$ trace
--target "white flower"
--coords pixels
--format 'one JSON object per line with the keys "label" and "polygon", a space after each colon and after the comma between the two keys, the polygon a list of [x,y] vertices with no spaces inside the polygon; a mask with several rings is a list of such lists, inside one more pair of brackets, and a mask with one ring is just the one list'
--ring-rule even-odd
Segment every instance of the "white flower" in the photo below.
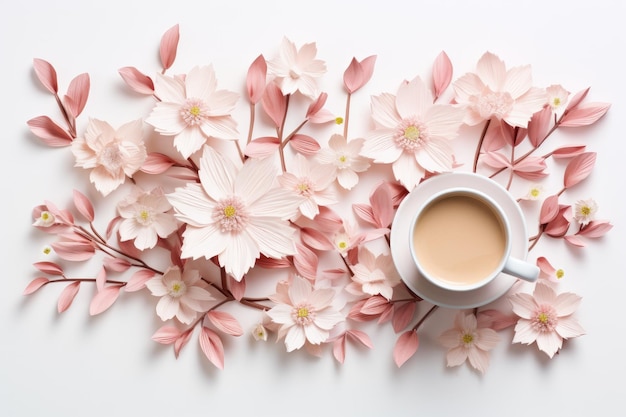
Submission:
{"label": "white flower", "polygon": [[286,172],[277,178],[282,187],[305,199],[299,208],[301,213],[306,217],[312,219],[319,213],[319,206],[327,206],[337,202],[337,196],[329,187],[334,180],[333,171],[325,169],[315,161],[310,161],[301,154],[297,154],[294,162],[294,166],[291,172]]}
{"label": "white flower", "polygon": [[269,71],[274,75],[283,95],[293,94],[294,92],[299,91],[304,95],[314,99],[319,95],[315,78],[322,76],[326,71],[325,63],[321,60],[315,58],[317,51],[315,43],[309,43],[304,45],[298,50],[293,42],[286,38],[283,38],[279,53],[275,59],[268,61]]}
{"label": "white flower", "polygon": [[578,200],[575,204],[574,216],[575,220],[579,222],[583,226],[594,220],[598,209],[597,203],[592,199],[586,199],[584,200]]}
{"label": "white flower", "polygon": [[141,250],[154,247],[157,243],[158,237],[163,238],[167,237],[177,229],[177,223],[173,214],[167,212],[172,208],[161,190],[157,188],[150,192],[146,192],[136,187],[129,196],[118,204],[117,208],[120,215],[124,220],[121,222],[119,230],[122,241],[134,239],[134,245]]}
{"label": "white flower", "polygon": [[393,294],[393,287],[400,283],[400,278],[394,266],[390,255],[383,254],[376,256],[364,246],[359,251],[359,263],[353,267],[354,275],[351,280],[354,281],[345,288],[349,291],[356,294],[361,293],[372,295],[377,295],[379,294],[387,299],[391,299]]}
{"label": "white flower", "polygon": [[539,199],[543,196],[544,192],[544,187],[539,184],[533,184],[528,191],[528,193],[521,199],[535,201]]}
{"label": "white flower", "polygon": [[239,282],[262,254],[270,258],[279,259],[296,253],[294,238],[295,229],[287,221],[296,214],[302,198],[282,188],[272,186],[278,172],[272,159],[248,159],[240,170],[230,161],[205,144],[199,163],[200,184],[191,183],[167,196],[175,210],[177,218],[187,224],[183,236],[182,257],[197,259],[203,257],[209,259],[217,255],[220,265]]}
{"label": "white flower", "polygon": [[354,139],[348,142],[343,135],[336,134],[331,136],[328,144],[328,148],[321,149],[317,155],[317,159],[320,163],[331,166],[333,174],[342,188],[350,190],[358,183],[359,179],[357,173],[366,171],[370,165],[368,159],[359,155],[365,139]]}
{"label": "white flower", "polygon": [[552,85],[546,88],[546,92],[548,96],[548,102],[553,111],[556,112],[565,106],[568,100],[569,92],[560,85]]}
{"label": "white flower", "polygon": [[267,330],[262,323],[258,323],[253,330],[252,334],[255,340],[258,341],[267,341],[268,335]]}
{"label": "white flower", "polygon": [[283,294],[278,293],[275,298],[271,297],[277,304],[271,309],[267,313],[274,322],[282,325],[279,330],[279,337],[285,336],[285,344],[288,352],[301,348],[307,340],[310,344],[319,345],[327,340],[333,327],[345,318],[331,306],[336,291],[328,288],[314,290],[309,282],[303,277],[295,276],[288,288],[286,300]]}
{"label": "white flower", "polygon": [[35,226],[45,227],[49,227],[53,225],[54,224],[56,219],[54,215],[48,211],[43,210],[33,224]]}

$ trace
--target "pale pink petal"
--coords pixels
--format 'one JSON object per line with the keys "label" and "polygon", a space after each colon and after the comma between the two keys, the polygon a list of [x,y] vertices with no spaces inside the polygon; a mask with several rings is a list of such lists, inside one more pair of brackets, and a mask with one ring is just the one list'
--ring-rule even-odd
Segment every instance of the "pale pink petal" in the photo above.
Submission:
{"label": "pale pink petal", "polygon": [[382,128],[395,129],[401,120],[401,118],[396,109],[396,98],[394,95],[387,93],[371,97],[371,105],[372,117],[378,128]]}
{"label": "pale pink petal", "polygon": [[558,316],[561,317],[570,315],[576,311],[582,299],[581,297],[575,294],[571,293],[561,293],[556,297],[556,301],[553,306],[557,311]]}
{"label": "pale pink petal", "polygon": [[522,293],[516,293],[518,294],[513,294],[510,298],[511,303],[513,308],[513,312],[517,315],[525,319],[530,319],[532,316],[537,306],[532,296],[528,294]]}
{"label": "pale pink petal", "polygon": [[304,344],[306,340],[304,329],[298,325],[290,327],[286,335],[285,340],[285,344],[288,352],[301,348]]}
{"label": "pale pink petal", "polygon": [[434,138],[429,138],[431,139],[415,152],[415,158],[421,167],[425,170],[432,172],[447,172],[452,170],[454,160],[453,157],[454,150],[446,139]]}
{"label": "pale pink petal", "polygon": [[176,209],[176,217],[182,221],[193,226],[199,227],[214,223],[213,214],[215,203],[209,200],[203,188],[200,184],[189,183],[183,188],[178,188],[172,193],[167,195],[168,202]]}
{"label": "pale pink petal", "polygon": [[557,351],[562,347],[562,338],[555,332],[546,332],[538,334],[536,341],[538,348],[552,358]]}
{"label": "pale pink petal", "polygon": [[146,122],[154,127],[156,132],[160,133],[167,136],[172,136],[176,135],[182,131],[188,126],[180,114],[181,110],[180,104],[169,102],[157,102],[151,113],[146,120]]}
{"label": "pale pink petal", "polygon": [[197,151],[202,148],[206,141],[206,138],[199,127],[195,126],[189,126],[178,133],[174,139],[174,146],[186,160],[188,158]]}
{"label": "pale pink petal", "polygon": [[300,277],[296,277],[295,276],[288,289],[289,297],[293,304],[296,305],[303,303],[308,302],[308,299],[312,292],[312,288],[310,283],[306,280]]}
{"label": "pale pink petal", "polygon": [[151,291],[152,295],[159,297],[164,296],[169,293],[169,289],[164,285],[161,277],[157,277],[149,279],[145,282],[145,286]]}
{"label": "pale pink petal", "polygon": [[293,312],[293,307],[289,305],[285,304],[277,304],[268,311],[267,312],[268,316],[276,323],[281,324],[286,324],[291,325],[295,324],[292,314]]}
{"label": "pale pink petal", "polygon": [[329,335],[329,332],[319,328],[314,325],[304,326],[305,337],[311,344],[318,345],[327,340]]}
{"label": "pale pink petal", "polygon": [[353,171],[347,169],[337,170],[337,180],[341,186],[345,189],[350,190],[358,184],[359,178],[357,174]]}
{"label": "pale pink petal", "polygon": [[484,351],[493,349],[497,345],[500,340],[500,338],[497,332],[489,328],[478,328],[477,331],[478,336],[475,341],[475,346],[479,349]]}
{"label": "pale pink petal", "polygon": [[504,62],[494,54],[490,52],[486,52],[478,61],[476,69],[477,73],[487,86],[493,91],[501,91],[503,89],[507,74]]}
{"label": "pale pink petal", "polygon": [[402,153],[399,159],[393,163],[392,168],[395,178],[409,191],[415,187],[425,175],[425,171],[417,162],[414,155],[411,155],[406,153]]}
{"label": "pale pink petal", "polygon": [[459,102],[468,102],[471,96],[480,95],[484,87],[484,84],[478,75],[473,73],[469,73],[462,76],[453,83],[454,88]]}
{"label": "pale pink petal", "polygon": [[217,201],[228,197],[232,195],[234,191],[233,185],[237,174],[237,170],[231,160],[224,157],[215,150],[208,146],[204,146],[202,155],[200,159],[200,170],[199,174],[202,187],[209,196]]}
{"label": "pale pink petal", "polygon": [[218,255],[218,259],[221,266],[239,282],[254,264],[260,255],[259,245],[255,239],[245,232],[242,232],[237,234],[233,234],[227,239],[227,243],[222,252]]}
{"label": "pale pink petal", "polygon": [[479,371],[484,374],[487,369],[489,365],[489,353],[483,350],[477,349],[471,349],[468,353],[468,358],[471,366]]}
{"label": "pale pink petal", "polygon": [[545,90],[532,87],[525,94],[516,100],[512,110],[503,118],[509,125],[526,128],[533,114],[542,109],[547,103],[547,97]]}
{"label": "pale pink petal", "polygon": [[223,252],[229,243],[229,240],[222,234],[217,225],[207,225],[197,228],[192,226],[188,226],[183,234],[184,239],[182,249],[182,258],[191,258],[196,259],[204,257],[208,259]]}
{"label": "pale pink petal", "polygon": [[529,320],[520,319],[516,325],[514,329],[514,335],[512,343],[517,343],[530,344],[534,342],[537,338],[539,336],[539,332],[537,331]]}
{"label": "pale pink petal", "polygon": [[284,223],[279,223],[272,219],[257,217],[250,221],[246,229],[256,243],[257,242],[259,250],[265,255],[272,258],[281,258],[288,255],[292,255],[296,253],[296,249],[293,240],[295,229],[288,224]]}
{"label": "pale pink petal", "polygon": [[156,311],[158,316],[164,321],[168,320],[174,317],[177,313],[179,309],[179,299],[166,295],[161,297],[156,307]]}
{"label": "pale pink petal", "polygon": [[252,204],[255,217],[272,217],[287,220],[293,217],[297,212],[299,205],[304,201],[303,197],[295,194],[289,190],[281,188],[272,188]]}
{"label": "pale pink petal", "polygon": [[467,360],[468,356],[468,349],[463,346],[458,346],[449,350],[446,356],[447,364],[448,367],[452,367],[461,365]]}
{"label": "pale pink petal", "polygon": [[[186,100],[185,88],[185,84],[183,80],[177,77],[170,77],[157,73],[154,81],[155,85],[155,90],[161,102],[168,102],[181,104]],[[160,105],[157,102],[157,107]]]}
{"label": "pale pink petal", "polygon": [[523,66],[513,67],[507,71],[506,78],[501,90],[507,91],[511,95],[513,99],[518,99],[528,91],[532,86],[532,71],[530,65],[525,65]]}
{"label": "pale pink petal", "polygon": [[404,119],[424,114],[427,108],[432,104],[433,100],[432,94],[420,77],[416,77],[410,82],[402,84],[398,90],[396,101],[396,109],[400,118]]}
{"label": "pale pink petal", "polygon": [[361,155],[372,159],[377,163],[391,163],[397,160],[403,152],[401,147],[397,146],[396,145],[393,140],[393,135],[395,131],[392,129],[380,129],[371,132],[367,139],[364,143],[361,151]]}
{"label": "pale pink petal", "polygon": [[[233,189],[235,194],[243,198],[249,205],[253,205],[259,199],[265,195],[271,188],[277,173],[277,169],[275,163],[272,158],[267,158],[263,159],[251,159],[246,162],[235,179]],[[261,215],[256,210],[254,215]]]}
{"label": "pale pink petal", "polygon": [[573,317],[570,316],[566,317],[560,317],[557,324],[555,329],[559,336],[566,339],[581,336],[585,334],[584,328]]}
{"label": "pale pink petal", "polygon": [[457,137],[459,129],[463,122],[466,112],[465,108],[459,106],[441,105],[432,105],[424,113],[425,122],[428,127],[428,133],[429,137],[452,139]]}

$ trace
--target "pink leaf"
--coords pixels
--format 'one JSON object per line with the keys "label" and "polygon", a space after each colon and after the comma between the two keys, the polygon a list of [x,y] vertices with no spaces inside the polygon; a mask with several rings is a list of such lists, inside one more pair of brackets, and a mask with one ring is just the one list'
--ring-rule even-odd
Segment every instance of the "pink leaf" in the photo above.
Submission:
{"label": "pink leaf", "polygon": [[162,37],[160,45],[160,58],[164,69],[169,69],[172,65],[176,57],[177,52],[177,48],[179,40],[179,25],[177,24],[173,26],[173,27],[166,31]]}
{"label": "pink leaf", "polygon": [[347,338],[356,341],[362,345],[371,349],[373,348],[373,344],[370,338],[367,334],[362,331],[358,330],[348,330],[346,333]]}
{"label": "pink leaf", "polygon": [[152,95],[154,92],[154,83],[150,77],[142,73],[134,67],[123,67],[118,70],[118,72],[127,85],[134,91],[141,94],[148,95]]}
{"label": "pink leaf", "polygon": [[50,262],[44,261],[42,262],[38,262],[33,264],[36,268],[42,272],[52,275],[57,275],[61,276],[64,274],[63,270],[61,266],[53,262]]}
{"label": "pink leaf", "polygon": [[77,209],[81,215],[83,215],[88,222],[92,222],[94,219],[94,209],[92,204],[88,198],[83,194],[77,190],[73,190],[73,198],[74,204]]}
{"label": "pink leaf", "polygon": [[566,215],[570,208],[570,206],[560,206],[558,215],[552,220],[545,225],[544,232],[551,237],[558,238],[562,237],[566,234],[570,227],[570,223]]}
{"label": "pink leaf", "polygon": [[610,103],[589,103],[584,105],[581,105],[564,114],[560,121],[559,125],[562,127],[577,127],[591,125],[604,116],[610,107]]}
{"label": "pink leaf", "polygon": [[177,163],[168,156],[157,152],[152,152],[148,154],[146,159],[141,167],[141,171],[146,173],[155,175],[160,174],[166,171],[171,167]]}
{"label": "pink leaf", "polygon": [[451,81],[453,73],[453,69],[452,64],[449,58],[443,50],[437,57],[434,62],[433,67],[432,74],[434,91],[435,95],[435,99],[441,96],[443,92],[447,89]]}
{"label": "pink leaf", "polygon": [[103,266],[99,271],[96,277],[96,287],[98,291],[104,290],[106,282],[107,278],[107,273],[105,267]]}
{"label": "pink leaf", "polygon": [[35,72],[38,78],[47,90],[53,94],[57,94],[58,90],[57,74],[53,66],[48,62],[42,59],[34,58],[33,63]]}
{"label": "pink leaf", "polygon": [[370,197],[370,201],[372,209],[372,214],[375,221],[375,225],[380,228],[387,228],[391,223],[394,216],[393,202],[390,189],[388,188],[387,183],[383,183],[376,188]]}
{"label": "pink leaf", "polygon": [[540,213],[540,224],[546,224],[553,220],[558,216],[559,210],[558,195],[553,195],[548,197],[543,201]]}
{"label": "pink leaf", "polygon": [[71,145],[73,139],[71,135],[47,116],[38,116],[28,121],[27,123],[33,134],[34,134],[44,141],[47,145],[55,147],[62,147]]}
{"label": "pink leaf", "polygon": [[80,281],[75,281],[64,288],[59,297],[57,305],[58,313],[61,313],[67,310],[71,305],[73,301],[79,290],[80,285]]}
{"label": "pink leaf", "polygon": [[151,339],[156,342],[167,345],[174,343],[181,335],[181,331],[175,327],[171,326],[162,326],[152,335]]}
{"label": "pink leaf", "polygon": [[410,358],[415,354],[417,350],[419,345],[419,341],[417,333],[415,330],[409,330],[401,335],[396,342],[393,350],[393,354],[394,360],[397,366],[400,367]]}
{"label": "pink leaf", "polygon": [[188,168],[184,167],[173,167],[168,170],[167,176],[178,179],[186,181],[191,181],[198,182],[198,177],[197,172],[193,171]]}
{"label": "pink leaf", "polygon": [[256,262],[255,266],[262,268],[271,269],[277,269],[288,268],[292,266],[292,264],[289,260],[284,258],[282,259],[270,258],[262,254]]}
{"label": "pink leaf", "polygon": [[598,238],[604,235],[613,228],[613,225],[608,222],[610,221],[601,221],[592,221],[576,234],[589,238]]}
{"label": "pink leaf", "polygon": [[47,200],[46,199],[45,205],[50,212],[61,222],[65,223],[69,225],[74,225],[74,219],[71,213],[66,210],[58,209],[55,204]]}
{"label": "pink leaf", "polygon": [[533,115],[528,125],[528,134],[529,140],[534,148],[538,147],[546,138],[548,131],[550,127],[550,123],[552,119],[552,112],[551,107],[545,106],[539,111],[534,114]]}
{"label": "pink leaf", "polygon": [[275,127],[279,128],[280,127],[285,116],[287,105],[286,97],[282,93],[279,86],[274,82],[272,82],[267,85],[261,101],[264,110],[274,123]]}
{"label": "pink leaf", "polygon": [[216,328],[221,331],[227,334],[234,336],[240,336],[244,333],[238,321],[231,314],[221,311],[213,310],[207,313],[207,317]]}
{"label": "pink leaf", "polygon": [[564,237],[564,238],[566,242],[576,247],[584,247],[585,245],[584,241],[578,236],[576,235],[568,235]]}
{"label": "pink leaf", "polygon": [[318,256],[311,250],[303,244],[296,242],[297,253],[294,255],[293,260],[294,266],[300,275],[307,279],[315,280],[317,273],[318,268],[319,260]]}
{"label": "pink leaf", "polygon": [[222,342],[219,336],[214,332],[206,327],[202,327],[201,334],[199,338],[200,345],[203,352],[212,364],[213,363],[218,369],[224,369],[224,350]]}
{"label": "pink leaf", "polygon": [[245,148],[244,154],[252,158],[264,158],[269,156],[273,154],[278,150],[280,143],[279,139],[276,137],[261,137],[251,141]]}
{"label": "pink leaf", "polygon": [[116,226],[122,219],[120,216],[116,216],[108,223],[106,231],[106,239],[108,240],[112,235],[114,231]]}
{"label": "pink leaf", "polygon": [[416,302],[411,301],[400,304],[394,304],[394,309],[392,321],[392,325],[395,332],[397,333],[403,330],[413,319],[416,309]]}
{"label": "pink leaf", "polygon": [[586,178],[591,172],[595,164],[597,154],[594,152],[587,152],[576,156],[570,161],[565,170],[564,175],[564,187],[569,188],[577,184]]}
{"label": "pink leaf", "polygon": [[56,242],[51,245],[57,255],[63,259],[70,261],[84,261],[89,259],[94,256],[95,252],[95,248],[90,244],[86,243],[62,241],[60,242]]}
{"label": "pink leaf", "polygon": [[108,270],[116,272],[123,272],[127,270],[131,267],[131,263],[128,260],[124,259],[110,257],[106,257],[103,259],[104,267]]}
{"label": "pink leaf", "polygon": [[127,283],[125,287],[125,292],[132,292],[140,290],[145,288],[145,283],[149,280],[155,276],[155,272],[147,269],[141,269],[134,273],[131,277]]}
{"label": "pink leaf", "polygon": [[543,172],[546,168],[546,165],[544,157],[527,157],[513,166],[513,170],[519,175],[534,173],[535,174],[546,174]]}
{"label": "pink leaf", "polygon": [[35,292],[43,286],[50,282],[50,280],[44,277],[38,277],[31,281],[24,290],[23,295],[29,295]]}
{"label": "pink leaf", "polygon": [[344,85],[347,91],[351,94],[364,86],[372,77],[375,63],[377,57],[373,55],[366,58],[361,61],[357,61],[355,57],[352,59],[348,67],[345,71],[343,77]]}
{"label": "pink leaf", "polygon": [[75,77],[69,84],[67,95],[70,99],[68,108],[73,117],[78,117],[82,112],[86,104],[89,95],[90,85],[90,77],[86,72]]}
{"label": "pink leaf", "polygon": [[334,245],[327,236],[320,232],[319,230],[307,227],[301,227],[301,233],[302,241],[306,244],[314,249],[323,250],[330,250],[334,249]]}
{"label": "pink leaf", "polygon": [[295,151],[308,156],[315,155],[321,148],[319,144],[313,137],[306,135],[300,134],[296,134],[290,139],[289,143]]}
{"label": "pink leaf", "polygon": [[493,119],[490,123],[488,127],[487,131],[485,135],[482,148],[484,152],[490,152],[499,150],[503,148],[507,143],[503,135],[501,127],[501,122],[497,119]]}
{"label": "pink leaf", "polygon": [[113,285],[104,288],[95,295],[90,303],[90,307],[89,311],[91,316],[99,314],[107,310],[117,299],[119,295],[121,287],[120,285]]}
{"label": "pink leaf", "polygon": [[356,203],[352,205],[354,213],[361,219],[367,223],[374,226],[378,226],[376,219],[374,217],[373,210],[371,206],[366,204]]}
{"label": "pink leaf", "polygon": [[482,162],[491,167],[492,168],[496,169],[509,168],[511,165],[508,157],[499,152],[486,152],[482,158]]}
{"label": "pink leaf", "polygon": [[346,339],[345,335],[343,335],[337,339],[333,342],[333,355],[338,362],[342,364],[344,363],[345,359],[345,351]]}
{"label": "pink leaf", "polygon": [[327,93],[321,93],[316,100],[312,102],[309,106],[307,110],[306,117],[309,123],[317,124],[321,124],[336,120],[335,116],[329,111],[323,108],[326,102],[327,98]]}
{"label": "pink leaf", "polygon": [[239,281],[238,281],[229,275],[228,278],[228,287],[235,300],[240,301],[243,297],[245,293],[246,287],[246,282],[245,277]]}
{"label": "pink leaf", "polygon": [[177,359],[182,349],[189,341],[193,332],[193,327],[181,334],[179,338],[175,341],[174,346],[174,350],[175,356]]}
{"label": "pink leaf", "polygon": [[259,55],[251,65],[248,70],[246,81],[246,85],[249,99],[252,104],[256,104],[263,96],[267,81],[267,64],[263,55]]}
{"label": "pink leaf", "polygon": [[569,112],[571,110],[575,109],[586,97],[590,89],[590,87],[587,88],[578,92],[570,99],[565,111],[565,113]]}
{"label": "pink leaf", "polygon": [[388,309],[391,305],[387,299],[381,296],[372,296],[367,299],[361,309],[362,313],[370,315],[377,315],[381,314]]}
{"label": "pink leaf", "polygon": [[551,154],[553,158],[570,158],[582,154],[585,150],[587,146],[581,145],[583,146],[577,146],[563,147],[555,149]]}

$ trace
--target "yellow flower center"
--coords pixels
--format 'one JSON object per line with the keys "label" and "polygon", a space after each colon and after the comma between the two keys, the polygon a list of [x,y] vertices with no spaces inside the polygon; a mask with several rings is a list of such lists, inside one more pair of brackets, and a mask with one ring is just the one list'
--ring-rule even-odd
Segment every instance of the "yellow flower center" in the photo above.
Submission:
{"label": "yellow flower center", "polygon": [[297,317],[300,318],[306,318],[309,316],[309,312],[308,308],[304,307],[300,307],[297,311]]}
{"label": "yellow flower center", "polygon": [[345,163],[347,161],[347,157],[345,155],[341,155],[339,158],[339,161],[343,163]]}
{"label": "yellow flower center", "polygon": [[297,187],[300,192],[305,192],[309,190],[309,185],[305,183],[301,183],[300,185],[299,183]]}
{"label": "yellow flower center", "polygon": [[537,319],[540,323],[545,324],[547,324],[549,321],[549,315],[546,313],[541,312],[537,317]]}
{"label": "yellow flower center", "polygon": [[338,126],[339,125],[343,124],[344,120],[342,117],[336,117],[335,122]]}
{"label": "yellow flower center", "polygon": [[590,207],[585,205],[586,206],[582,206],[580,210],[582,215],[587,216],[591,214],[591,209]]}
{"label": "yellow flower center", "polygon": [[338,247],[343,250],[344,249],[347,247],[347,242],[343,241],[342,241],[338,243]]}
{"label": "yellow flower center", "polygon": [[564,277],[564,270],[562,269],[558,269],[556,272],[556,276],[559,280],[560,279]]}
{"label": "yellow flower center", "polygon": [[404,137],[409,140],[414,141],[418,139],[419,139],[421,133],[418,127],[417,127],[413,125],[409,125],[411,126],[406,127],[404,131]]}
{"label": "yellow flower center", "polygon": [[553,100],[553,106],[556,107],[560,106],[561,102],[561,99],[557,97],[556,96]]}
{"label": "yellow flower center", "polygon": [[530,193],[532,197],[538,197],[540,193],[540,190],[538,188],[535,188],[531,189]]}
{"label": "yellow flower center", "polygon": [[462,337],[462,340],[464,344],[469,344],[473,342],[474,338],[474,336],[473,335],[469,333],[465,333]]}
{"label": "yellow flower center", "polygon": [[44,212],[41,213],[41,219],[44,221],[48,221],[50,218],[51,217],[49,213],[44,211]]}
{"label": "yellow flower center", "polygon": [[224,216],[228,218],[231,218],[235,216],[236,214],[236,209],[233,205],[229,205],[225,207],[224,206],[223,212]]}
{"label": "yellow flower center", "polygon": [[140,212],[140,216],[143,221],[147,221],[149,219],[150,215],[148,211],[147,210],[143,210]]}
{"label": "yellow flower center", "polygon": [[178,293],[181,289],[181,285],[179,283],[175,283],[172,287],[172,291]]}
{"label": "yellow flower center", "polygon": [[43,249],[43,253],[46,255],[49,255],[51,253],[52,249],[50,247],[46,247]]}
{"label": "yellow flower center", "polygon": [[189,108],[189,114],[194,117],[198,117],[201,113],[201,110],[199,106],[195,105],[194,105]]}

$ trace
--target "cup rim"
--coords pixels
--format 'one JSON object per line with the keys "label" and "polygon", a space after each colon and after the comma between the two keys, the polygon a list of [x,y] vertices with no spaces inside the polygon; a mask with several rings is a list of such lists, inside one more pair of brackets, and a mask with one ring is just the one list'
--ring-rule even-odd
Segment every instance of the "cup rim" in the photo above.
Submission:
{"label": "cup rim", "polygon": [[[491,197],[482,191],[467,187],[452,187],[440,191],[434,194],[424,201],[413,215],[408,232],[409,247],[412,260],[420,275],[434,285],[440,288],[451,291],[462,292],[475,290],[486,286],[500,275],[510,255],[512,246],[511,239],[511,232],[510,223],[506,214],[500,205]],[[433,277],[427,272],[418,261],[414,246],[413,233],[418,219],[423,212],[432,204],[446,196],[460,195],[459,194],[477,198],[488,205],[499,219],[504,230],[505,240],[505,248],[497,267],[487,276],[480,280],[469,284],[458,284],[448,283]]]}

